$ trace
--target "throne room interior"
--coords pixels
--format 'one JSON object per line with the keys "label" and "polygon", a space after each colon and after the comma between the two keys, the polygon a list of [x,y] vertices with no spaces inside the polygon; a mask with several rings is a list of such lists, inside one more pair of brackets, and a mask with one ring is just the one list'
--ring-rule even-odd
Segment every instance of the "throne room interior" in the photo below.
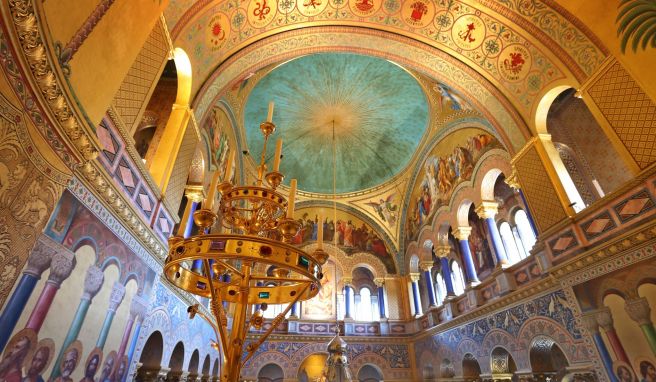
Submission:
{"label": "throne room interior", "polygon": [[[270,336],[243,362],[239,382],[326,382],[327,344],[339,335],[347,347],[343,357],[354,381],[517,381],[656,382],[656,8],[654,0],[3,0],[0,5],[0,381],[219,381],[227,359],[214,325],[204,318],[223,311],[220,322],[245,319],[233,304],[198,296],[169,282],[165,273],[170,241],[226,232],[222,213],[210,228],[195,227],[195,212],[224,200],[215,180],[242,187],[262,183],[262,160],[285,176],[276,190],[287,199],[294,178],[298,186],[288,217],[298,228],[284,242],[309,253],[321,247],[328,255],[314,297],[298,303],[249,306],[245,318],[262,314],[263,324],[248,327],[244,342],[253,344],[265,331]],[[276,265],[261,270],[273,282],[257,286],[278,289]],[[261,130],[266,119],[276,125],[267,145]],[[282,139],[281,154],[273,142]]]}

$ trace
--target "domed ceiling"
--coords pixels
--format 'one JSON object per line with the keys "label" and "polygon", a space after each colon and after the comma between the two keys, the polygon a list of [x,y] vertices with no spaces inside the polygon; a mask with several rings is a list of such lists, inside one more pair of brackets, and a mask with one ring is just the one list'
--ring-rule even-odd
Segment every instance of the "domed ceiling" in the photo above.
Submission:
{"label": "domed ceiling", "polygon": [[347,193],[371,188],[387,181],[408,165],[427,128],[429,121],[429,106],[423,89],[411,74],[399,66],[386,60],[361,55],[341,53],[321,53],[298,58],[280,65],[259,80],[248,96],[244,112],[244,123],[248,147],[254,160],[258,161],[263,145],[263,137],[259,129],[260,124],[266,117],[269,100],[276,102],[273,120],[278,128],[267,148],[266,158],[270,164],[275,148],[275,140],[280,136],[283,140],[283,156],[280,169],[286,176],[286,184],[292,178],[299,178],[299,189],[309,192],[333,194],[333,139],[336,165],[336,193]]}

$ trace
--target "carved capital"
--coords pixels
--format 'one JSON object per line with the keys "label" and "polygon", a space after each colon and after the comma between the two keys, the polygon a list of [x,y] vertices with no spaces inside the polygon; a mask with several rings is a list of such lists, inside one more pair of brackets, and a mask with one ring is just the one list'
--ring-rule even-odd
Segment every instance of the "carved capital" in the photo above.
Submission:
{"label": "carved capital", "polygon": [[139,322],[143,321],[148,309],[148,304],[146,300],[142,297],[138,295],[134,295],[132,299],[130,307],[130,313],[133,319]]}
{"label": "carved capital", "polygon": [[185,195],[188,199],[189,201],[198,203],[202,202],[205,197],[205,192],[202,185],[188,185],[185,189]]}
{"label": "carved capital", "polygon": [[471,233],[472,229],[471,227],[458,227],[453,233],[454,237],[459,240],[468,240],[469,237]]}
{"label": "carved capital", "polygon": [[613,321],[612,315],[609,308],[606,308],[598,310],[595,316],[597,323],[606,331],[612,330],[614,322]]}
{"label": "carved capital", "polygon": [[581,318],[582,324],[586,329],[589,333],[591,335],[593,335],[599,332],[599,325],[596,319],[596,317],[595,313],[590,312],[592,313],[587,313],[582,316]]}
{"label": "carved capital", "polygon": [[51,245],[52,239],[51,239],[45,235],[41,235],[38,239],[29,256],[27,262],[27,266],[23,273],[40,279],[41,274],[50,266],[52,258],[56,251]]}
{"label": "carved capital", "polygon": [[414,282],[418,282],[420,278],[420,274],[418,273],[410,273],[409,276],[411,281]]}
{"label": "carved capital", "polygon": [[379,288],[384,286],[385,282],[384,278],[374,278],[374,284]]}
{"label": "carved capital", "polygon": [[512,166],[512,171],[510,175],[505,178],[504,182],[509,186],[514,189],[518,189],[517,190],[521,189],[521,185],[520,185],[518,177],[517,172],[514,166]]}
{"label": "carved capital", "polygon": [[57,252],[53,257],[51,262],[50,271],[48,282],[53,284],[59,287],[63,281],[69,277],[72,272],[74,268],[76,263],[73,251],[68,251],[62,252]]}
{"label": "carved capital", "polygon": [[651,310],[648,301],[643,297],[633,300],[627,300],[625,304],[625,310],[630,317],[640,325],[651,324]]}
{"label": "carved capital", "polygon": [[450,254],[451,250],[451,247],[448,245],[441,245],[435,247],[435,252],[436,256],[441,258],[446,257]]}
{"label": "carved capital", "polygon": [[115,282],[112,289],[110,296],[110,301],[108,309],[110,311],[115,312],[118,307],[121,303],[125,295],[125,286],[119,282]]}
{"label": "carved capital", "polygon": [[344,277],[343,276],[342,281],[345,287],[346,286],[352,286],[352,278],[350,277]]}
{"label": "carved capital", "polygon": [[419,265],[420,269],[425,272],[430,272],[433,266],[434,265],[432,261],[421,261]]}
{"label": "carved capital", "polygon": [[95,265],[91,265],[88,269],[86,275],[84,283],[84,292],[82,298],[88,300],[92,300],[94,296],[98,293],[101,288],[104,281],[104,275],[101,269]]}
{"label": "carved capital", "polygon": [[482,201],[478,207],[474,210],[481,219],[494,218],[498,211],[498,203],[493,201]]}

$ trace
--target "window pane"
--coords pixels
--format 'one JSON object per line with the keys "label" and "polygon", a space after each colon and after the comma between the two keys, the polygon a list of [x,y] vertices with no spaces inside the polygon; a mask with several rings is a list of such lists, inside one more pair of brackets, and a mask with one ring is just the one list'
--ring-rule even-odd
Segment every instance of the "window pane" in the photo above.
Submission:
{"label": "window pane", "polygon": [[530,251],[533,247],[536,241],[535,233],[534,233],[527,216],[526,212],[523,210],[518,210],[515,214],[515,223],[519,232],[520,237],[523,245],[527,253],[530,253]]}
{"label": "window pane", "polygon": [[519,262],[522,258],[519,253],[509,224],[507,222],[503,222],[500,226],[499,231],[507,254],[509,259],[508,259],[511,264]]}

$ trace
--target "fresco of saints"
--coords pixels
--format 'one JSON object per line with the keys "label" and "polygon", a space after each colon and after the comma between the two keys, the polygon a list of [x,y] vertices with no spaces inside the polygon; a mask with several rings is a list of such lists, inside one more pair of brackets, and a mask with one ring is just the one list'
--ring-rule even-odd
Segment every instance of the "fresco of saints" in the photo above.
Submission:
{"label": "fresco of saints", "polygon": [[64,353],[63,358],[60,365],[60,376],[55,379],[54,382],[71,382],[73,381],[71,377],[79,362],[82,352],[82,344],[78,339],[72,343],[68,347]]}
{"label": "fresco of saints", "polygon": [[648,361],[641,361],[639,364],[640,374],[642,378],[639,382],[656,382],[656,369],[654,366],[654,364]]}
{"label": "fresco of saints", "polygon": [[2,359],[0,362],[0,380],[8,382],[20,382],[22,379],[22,368],[25,360],[30,358],[31,352],[36,343],[36,335],[34,331],[30,329],[23,329],[14,336],[8,344],[6,348]]}
{"label": "fresco of saints", "polygon": [[335,266],[331,261],[323,267],[324,276],[321,280],[321,288],[316,297],[303,303],[304,309],[304,315],[311,316],[318,319],[328,318],[334,315],[334,301],[335,297],[334,294],[335,290],[334,281]]}
{"label": "fresco of saints", "polygon": [[395,204],[393,204],[394,198],[394,194],[390,194],[385,200],[381,198],[378,203],[371,201],[365,204],[373,208],[381,219],[385,222],[391,227],[395,225],[397,217],[397,210],[398,206]]}
{"label": "fresco of saints", "polygon": [[124,355],[121,359],[121,361],[117,364],[116,369],[114,373],[114,382],[122,382],[124,378],[127,371],[127,367],[128,361],[127,355]]}
{"label": "fresco of saints", "polygon": [[102,350],[96,346],[89,355],[86,362],[85,366],[84,377],[79,382],[95,382],[95,375],[102,362]]}
{"label": "fresco of saints", "polygon": [[55,349],[54,340],[47,338],[40,341],[36,346],[36,350],[30,362],[26,365],[27,369],[26,375],[22,380],[22,382],[44,382],[42,374],[49,364],[54,356]]}
{"label": "fresco of saints", "polygon": [[111,382],[111,376],[115,363],[116,359],[116,355],[117,355],[115,351],[111,351],[107,356],[101,370],[101,375],[97,382]]}

